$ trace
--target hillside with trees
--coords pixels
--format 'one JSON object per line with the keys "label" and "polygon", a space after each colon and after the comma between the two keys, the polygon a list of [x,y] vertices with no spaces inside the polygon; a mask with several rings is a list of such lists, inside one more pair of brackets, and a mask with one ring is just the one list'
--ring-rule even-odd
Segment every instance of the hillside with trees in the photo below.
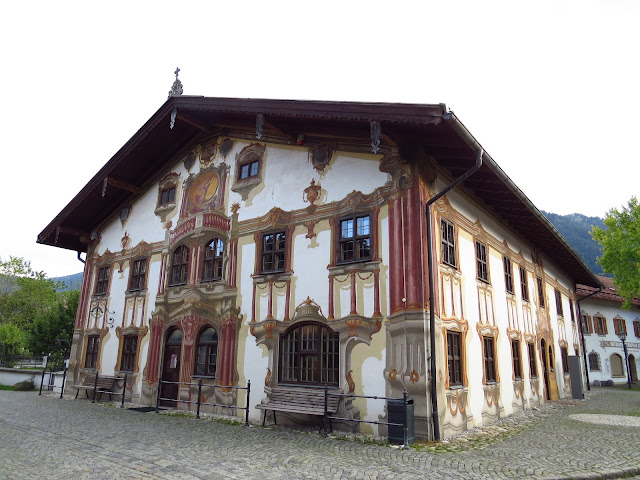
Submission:
{"label": "hillside with trees", "polygon": [[589,233],[593,226],[604,228],[603,218],[598,217],[590,217],[577,213],[566,215],[560,215],[543,211],[543,213],[571,246],[575,249],[592,271],[598,275],[611,276],[611,275],[604,273],[601,267],[597,262],[597,258],[602,255],[601,249],[598,243],[593,239]]}

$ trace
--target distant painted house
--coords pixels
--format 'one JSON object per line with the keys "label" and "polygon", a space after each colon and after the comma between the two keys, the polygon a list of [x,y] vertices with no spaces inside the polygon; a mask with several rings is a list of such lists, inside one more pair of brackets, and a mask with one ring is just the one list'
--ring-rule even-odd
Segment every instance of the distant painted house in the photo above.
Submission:
{"label": "distant painted house", "polygon": [[631,310],[623,310],[621,307],[623,300],[616,292],[611,278],[599,276],[603,289],[578,285],[578,298],[583,298],[580,303],[582,331],[584,336],[585,344],[586,361],[588,368],[588,375],[590,383],[612,380],[616,383],[625,383],[628,381],[623,345],[618,333],[625,332],[631,382],[637,382],[638,378],[637,364],[640,353],[640,299],[636,298],[632,301]]}
{"label": "distant painted house", "polygon": [[[84,280],[74,334],[69,385],[95,373],[129,373],[128,397],[143,404],[154,405],[161,379],[178,383],[161,386],[168,405],[188,409],[198,391],[185,383],[206,380],[202,396],[219,404],[244,406],[244,397],[232,390],[206,388],[206,384],[241,385],[253,381],[251,417],[260,418],[256,404],[267,401],[276,385],[326,386],[360,395],[401,396],[404,388],[415,401],[416,434],[431,439],[437,424],[444,437],[545,401],[565,396],[569,390],[566,357],[580,351],[574,312],[576,282],[596,288],[600,283],[543,216],[444,105],[264,100],[171,96],[39,235],[38,242],[86,253]],[[384,401],[349,398],[340,404],[340,415],[347,418],[377,420],[388,418]],[[426,243],[426,202],[482,159],[482,167],[432,205],[433,244]],[[428,249],[434,254],[434,326],[430,327]],[[349,423],[340,426],[380,434],[377,426]],[[318,421],[298,415],[282,415],[291,422]]]}

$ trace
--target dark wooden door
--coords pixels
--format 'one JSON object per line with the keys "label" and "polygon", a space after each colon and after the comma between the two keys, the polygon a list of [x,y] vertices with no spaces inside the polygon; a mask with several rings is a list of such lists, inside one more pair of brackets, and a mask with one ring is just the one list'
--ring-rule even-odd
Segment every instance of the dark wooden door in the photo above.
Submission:
{"label": "dark wooden door", "polygon": [[543,340],[541,340],[542,364],[545,392],[545,396],[548,401],[550,398],[550,388],[549,379],[548,362],[548,358],[546,346],[546,342]]}
{"label": "dark wooden door", "polygon": [[[176,382],[180,382],[180,363],[182,344],[182,331],[175,329],[168,334],[165,344],[162,375],[161,398],[166,399],[160,401],[160,405],[174,408],[177,406],[177,402],[179,391],[179,386]],[[173,382],[171,383],[163,383],[165,382]]]}

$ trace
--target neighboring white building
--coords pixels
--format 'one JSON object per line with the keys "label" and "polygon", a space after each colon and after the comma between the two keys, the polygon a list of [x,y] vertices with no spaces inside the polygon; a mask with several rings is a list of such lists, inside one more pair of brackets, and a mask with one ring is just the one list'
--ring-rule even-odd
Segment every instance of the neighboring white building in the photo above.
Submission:
{"label": "neighboring white building", "polygon": [[[232,99],[172,96],[39,235],[38,242],[86,253],[85,273],[72,348],[69,386],[93,374],[129,374],[128,397],[145,405],[154,405],[160,384],[166,405],[189,409],[198,389],[185,383],[206,379],[201,398],[213,403],[244,407],[244,397],[227,388],[210,388],[207,384],[244,386],[252,380],[251,418],[261,417],[255,405],[267,400],[276,385],[327,386],[359,395],[401,397],[404,388],[415,401],[416,435],[433,439],[435,423],[445,437],[545,401],[566,396],[570,390],[565,358],[580,351],[574,315],[575,283],[599,286],[597,279],[547,221],[444,105],[421,105]],[[432,210],[435,304],[435,352],[430,351],[429,296],[425,206],[428,200],[475,164],[480,155],[484,163],[476,173],[435,202]],[[340,416],[375,421],[387,418],[385,402],[362,398],[342,401]],[[376,425],[349,423],[340,427],[384,434]],[[292,422],[318,421],[300,416],[282,415]],[[432,386],[436,386],[437,415],[433,415]]]}
{"label": "neighboring white building", "polygon": [[588,377],[590,383],[609,381],[616,383],[627,383],[628,379],[623,344],[618,334],[623,331],[626,335],[626,344],[628,357],[630,378],[632,382],[637,382],[638,378],[637,364],[640,353],[640,298],[633,299],[630,310],[622,310],[623,299],[616,292],[611,278],[599,276],[600,280],[605,287],[601,290],[597,288],[578,285],[578,298],[580,302],[582,332],[584,337],[586,357],[585,361],[588,366]]}

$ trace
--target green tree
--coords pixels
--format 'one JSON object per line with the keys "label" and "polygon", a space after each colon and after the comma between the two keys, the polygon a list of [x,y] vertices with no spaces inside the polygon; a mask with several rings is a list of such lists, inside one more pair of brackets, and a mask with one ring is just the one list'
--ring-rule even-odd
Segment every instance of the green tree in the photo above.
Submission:
{"label": "green tree", "polygon": [[12,367],[14,357],[24,355],[27,344],[27,341],[25,332],[14,324],[9,323],[7,324],[0,325],[0,365]]}
{"label": "green tree", "polygon": [[624,298],[623,308],[630,309],[632,298],[640,296],[640,205],[636,197],[629,199],[628,205],[620,210],[613,208],[608,212],[604,221],[605,229],[594,227],[591,232],[592,237],[601,245],[602,255],[598,260],[604,271],[614,275],[614,282],[617,288],[617,293]]}
{"label": "green tree", "polygon": [[61,292],[52,308],[41,315],[36,316],[29,329],[28,344],[30,351],[34,354],[47,354],[57,352],[60,347],[56,339],[65,339],[70,342],[72,337],[75,318],[79,300],[79,290],[70,290],[72,291]]}
{"label": "green tree", "polygon": [[34,318],[47,312],[56,301],[58,294],[57,289],[59,285],[52,280],[47,278],[43,272],[34,271],[30,266],[30,262],[18,257],[10,257],[9,261],[0,261],[0,324],[12,323],[26,331]]}

